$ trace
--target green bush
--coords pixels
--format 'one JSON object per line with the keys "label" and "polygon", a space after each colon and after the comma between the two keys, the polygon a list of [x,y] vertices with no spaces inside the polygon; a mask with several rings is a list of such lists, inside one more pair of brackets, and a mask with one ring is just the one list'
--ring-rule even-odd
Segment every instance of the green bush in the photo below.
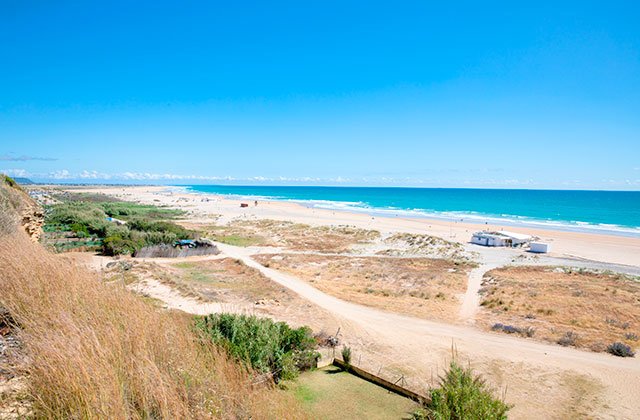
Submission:
{"label": "green bush", "polygon": [[102,245],[104,255],[113,256],[125,254],[131,255],[135,251],[137,247],[135,243],[130,240],[124,239],[119,236],[109,236],[103,240]]}
{"label": "green bush", "polygon": [[[81,201],[81,194],[63,203],[48,207],[44,230],[48,232],[60,229],[73,231],[78,238],[86,238],[92,236],[103,239],[102,250],[104,254],[109,255],[131,254],[146,246],[165,244],[173,244],[177,239],[194,238],[194,233],[172,222],[158,219],[163,218],[173,218],[183,213],[181,211],[155,207],[156,206],[122,202],[106,202],[99,200]],[[108,216],[125,219],[126,225],[120,225],[107,220]]]}
{"label": "green bush", "polygon": [[0,174],[3,180],[3,182],[13,188],[18,188],[18,185],[16,181],[8,175]]}
{"label": "green bush", "polygon": [[180,210],[163,208],[152,205],[148,205],[126,202],[103,202],[99,204],[105,213],[111,217],[127,219],[138,217],[149,219],[171,219],[184,214],[184,211]]}
{"label": "green bush", "polygon": [[264,373],[271,373],[276,384],[281,379],[291,379],[297,376],[299,370],[314,367],[320,355],[314,350],[316,345],[311,330],[307,327],[293,329],[283,322],[275,322],[268,318],[259,318],[255,316],[228,314],[212,314],[207,316],[197,317],[195,323],[196,327],[215,343],[226,348],[230,355],[246,363],[258,371]]}
{"label": "green bush", "polygon": [[431,391],[431,401],[426,404],[425,408],[428,419],[449,420],[473,420],[496,419],[506,419],[510,406],[494,396],[493,393],[482,379],[474,374],[471,368],[463,368],[454,361],[452,361],[448,370],[444,376],[440,378],[439,386]]}
{"label": "green bush", "polygon": [[344,346],[341,352],[342,358],[348,370],[350,368],[351,364],[351,358],[352,352],[350,347]]}

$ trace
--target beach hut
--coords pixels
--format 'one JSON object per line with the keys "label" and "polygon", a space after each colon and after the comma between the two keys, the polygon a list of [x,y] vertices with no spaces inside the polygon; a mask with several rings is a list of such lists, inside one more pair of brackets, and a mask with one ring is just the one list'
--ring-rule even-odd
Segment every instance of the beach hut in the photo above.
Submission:
{"label": "beach hut", "polygon": [[522,246],[530,242],[532,238],[530,235],[523,234],[507,231],[481,231],[473,234],[471,240],[472,243],[479,245],[494,247],[517,247]]}

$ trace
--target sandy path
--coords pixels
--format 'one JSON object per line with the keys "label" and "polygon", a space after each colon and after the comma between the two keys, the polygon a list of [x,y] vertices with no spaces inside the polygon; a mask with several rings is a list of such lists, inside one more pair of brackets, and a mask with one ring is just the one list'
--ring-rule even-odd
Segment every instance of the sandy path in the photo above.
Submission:
{"label": "sandy path", "polygon": [[129,286],[129,289],[139,294],[146,295],[164,302],[167,308],[180,310],[189,313],[197,315],[203,315],[222,311],[222,305],[218,303],[207,303],[199,302],[195,299],[190,298],[183,296],[177,291],[168,286],[163,284],[156,280],[150,279],[146,279]]}
{"label": "sandy path", "polygon": [[475,316],[479,308],[480,300],[479,291],[481,287],[483,277],[485,273],[493,269],[500,267],[503,264],[483,264],[469,272],[468,279],[467,288],[460,308],[459,319],[471,324],[474,322]]}
{"label": "sandy path", "polygon": [[[640,360],[616,358],[607,354],[593,353],[498,334],[484,332],[465,326],[448,324],[403,316],[347,302],[328,295],[294,277],[263,266],[251,258],[251,250],[226,245],[217,244],[224,254],[241,260],[247,265],[258,270],[271,279],[321,307],[344,319],[351,334],[362,335],[364,341],[376,342],[390,352],[389,359],[410,366],[425,366],[424,373],[442,364],[453,342],[462,356],[470,358],[481,371],[492,373],[492,364],[517,367],[515,371],[509,372],[504,376],[502,385],[508,385],[510,399],[517,404],[513,414],[519,418],[539,418],[543,415],[561,418],[566,414],[560,406],[557,412],[552,411],[553,399],[548,392],[555,392],[560,396],[566,392],[560,389],[545,389],[544,383],[538,378],[533,380],[531,376],[546,376],[552,383],[565,374],[583,376],[603,387],[601,407],[615,407],[615,418],[638,418],[640,414],[640,387],[628,385],[640,382]],[[606,413],[591,413],[599,416]]]}

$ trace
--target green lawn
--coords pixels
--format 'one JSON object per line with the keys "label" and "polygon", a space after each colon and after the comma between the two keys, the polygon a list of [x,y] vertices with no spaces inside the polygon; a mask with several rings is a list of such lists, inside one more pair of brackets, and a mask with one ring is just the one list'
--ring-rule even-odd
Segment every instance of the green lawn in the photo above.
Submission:
{"label": "green lawn", "polygon": [[255,236],[244,236],[232,234],[226,235],[215,236],[214,239],[219,242],[230,245],[242,247],[261,245],[264,241],[260,238]]}
{"label": "green lawn", "polygon": [[313,371],[304,373],[294,382],[289,387],[299,401],[306,407],[313,418],[330,420],[335,419],[355,418],[370,419],[407,419],[418,406],[415,402],[388,391],[376,385],[345,372],[333,366],[330,366]]}

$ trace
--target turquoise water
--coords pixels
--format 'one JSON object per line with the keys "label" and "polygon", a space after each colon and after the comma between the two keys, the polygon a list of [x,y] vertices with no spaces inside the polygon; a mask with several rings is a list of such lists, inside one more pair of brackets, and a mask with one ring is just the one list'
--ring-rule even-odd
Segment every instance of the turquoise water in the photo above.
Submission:
{"label": "turquoise water", "polygon": [[640,237],[640,192],[604,191],[524,190],[462,189],[404,188],[370,187],[327,187],[269,186],[191,185],[186,187],[189,191],[261,199],[294,201],[312,207],[363,212],[400,217],[424,217],[480,223],[496,223],[570,230],[603,232]]}

